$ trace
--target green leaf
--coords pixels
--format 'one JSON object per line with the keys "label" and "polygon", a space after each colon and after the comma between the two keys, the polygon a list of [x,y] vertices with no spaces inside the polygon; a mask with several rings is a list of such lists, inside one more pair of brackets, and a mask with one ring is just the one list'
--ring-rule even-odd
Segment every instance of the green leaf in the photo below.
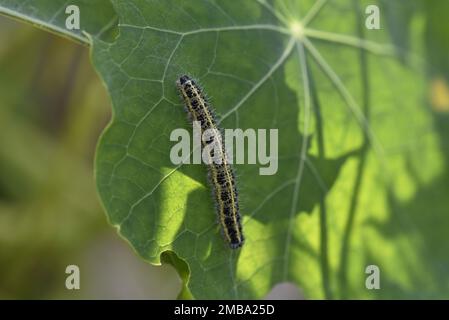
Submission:
{"label": "green leaf", "polygon": [[[110,2],[105,0],[76,0],[72,1],[62,0],[36,0],[32,1],[24,0],[0,0],[0,13],[4,14],[23,21],[31,23],[39,27],[82,43],[88,44],[88,38],[82,33],[85,32],[105,40],[112,39],[116,34],[117,17]],[[70,5],[77,5],[80,11],[80,30],[68,30],[66,27],[66,20],[69,15],[65,13],[66,7]]]}

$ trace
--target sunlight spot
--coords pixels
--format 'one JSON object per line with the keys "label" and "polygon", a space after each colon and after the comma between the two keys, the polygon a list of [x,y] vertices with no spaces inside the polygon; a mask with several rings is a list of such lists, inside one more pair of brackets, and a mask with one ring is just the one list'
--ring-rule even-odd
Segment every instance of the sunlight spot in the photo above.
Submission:
{"label": "sunlight spot", "polygon": [[432,106],[435,111],[444,112],[449,112],[449,84],[442,76],[432,79],[430,90],[430,98]]}
{"label": "sunlight spot", "polygon": [[[160,187],[160,194],[154,198],[155,205],[159,210],[160,214],[153,223],[157,222],[155,239],[158,239],[158,243],[163,246],[173,243],[179,232],[183,231],[184,227],[186,211],[190,194],[194,191],[200,188],[204,188],[200,183],[188,176],[178,171],[175,171],[168,177]],[[172,168],[162,167],[162,177],[172,172]]]}
{"label": "sunlight spot", "polygon": [[281,227],[278,223],[273,226],[264,224],[256,219],[251,219],[247,216],[243,216],[243,222],[246,234],[250,234],[253,236],[246,239],[246,243],[241,249],[236,268],[236,277],[242,286],[254,293],[261,292],[268,292],[272,286],[271,282],[275,271],[280,269],[279,265],[280,261],[275,259],[277,253],[276,250],[277,241],[281,231]]}
{"label": "sunlight spot", "polygon": [[293,36],[298,39],[302,39],[304,36],[304,28],[301,22],[294,20],[290,25],[290,29]]}
{"label": "sunlight spot", "polygon": [[394,180],[394,191],[396,196],[398,200],[404,203],[411,201],[416,194],[418,187],[415,180],[408,170],[408,165],[406,161],[402,158],[397,160],[397,166],[395,170],[396,172]]}

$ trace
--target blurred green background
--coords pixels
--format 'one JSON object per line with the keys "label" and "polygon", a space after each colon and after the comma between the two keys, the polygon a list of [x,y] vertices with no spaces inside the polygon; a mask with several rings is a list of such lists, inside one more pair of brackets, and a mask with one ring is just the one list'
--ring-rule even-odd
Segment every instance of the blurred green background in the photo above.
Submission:
{"label": "blurred green background", "polygon": [[[0,16],[0,154],[0,299],[39,299],[146,298],[170,299],[176,296],[182,284],[171,266],[154,267],[142,261],[108,224],[98,198],[93,176],[93,159],[97,139],[110,117],[110,103],[105,90],[89,61],[88,48],[22,23]],[[431,0],[426,2],[413,1],[409,3],[422,3],[420,9],[426,17],[426,29],[425,42],[428,66],[428,102],[434,113],[445,155],[449,154],[447,138],[449,133],[449,30],[446,17],[449,7],[449,0]],[[416,8],[412,6],[403,16],[392,15],[386,17],[386,23],[395,25],[394,43],[403,48],[408,46],[407,29],[410,18]],[[65,267],[72,264],[79,265],[81,272],[81,290],[66,290],[65,285]],[[302,298],[301,293],[292,285],[283,284],[270,293],[269,298]],[[448,182],[441,182],[422,196],[429,197]]]}

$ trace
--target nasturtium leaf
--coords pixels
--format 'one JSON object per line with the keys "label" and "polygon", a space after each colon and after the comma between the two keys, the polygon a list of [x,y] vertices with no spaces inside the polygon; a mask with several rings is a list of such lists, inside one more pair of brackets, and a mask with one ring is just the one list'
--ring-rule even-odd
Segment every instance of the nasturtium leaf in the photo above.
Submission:
{"label": "nasturtium leaf", "polygon": [[[432,132],[432,116],[422,102],[424,78],[418,67],[402,65],[393,55],[395,51],[387,30],[366,30],[364,8],[369,3],[346,1],[307,1],[266,3],[254,1],[231,2],[135,1],[131,3],[112,1],[120,21],[120,35],[112,44],[93,38],[93,60],[108,87],[114,106],[114,119],[100,141],[96,163],[98,188],[111,221],[142,257],[153,263],[159,263],[161,252],[172,251],[189,266],[188,287],[195,298],[262,298],[277,282],[292,281],[302,287],[307,297],[378,297],[401,296],[398,290],[368,291],[365,286],[365,268],[370,264],[378,265],[385,280],[384,287],[406,288],[412,284],[406,271],[408,263],[423,264],[414,246],[422,238],[402,235],[402,239],[389,239],[385,225],[399,228],[404,223],[414,224],[414,217],[400,211],[397,207],[413,198],[419,187],[419,181],[431,181],[442,172],[442,159],[437,137]],[[193,75],[202,83],[221,119],[224,128],[279,128],[279,170],[274,176],[260,176],[256,165],[236,165],[242,200],[243,223],[247,241],[240,251],[231,251],[219,233],[204,166],[192,165],[173,166],[170,161],[170,132],[177,128],[190,128],[173,83],[182,74]],[[432,292],[430,281],[426,287]]]}

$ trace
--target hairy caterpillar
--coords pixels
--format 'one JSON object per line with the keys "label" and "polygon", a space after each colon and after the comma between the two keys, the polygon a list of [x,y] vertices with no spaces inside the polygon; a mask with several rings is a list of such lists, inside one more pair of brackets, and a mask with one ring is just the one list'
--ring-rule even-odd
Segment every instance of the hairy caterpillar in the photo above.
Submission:
{"label": "hairy caterpillar", "polygon": [[211,130],[215,132],[215,136],[211,136],[207,142],[202,139],[202,144],[203,148],[212,142],[219,143],[218,148],[220,152],[217,156],[212,149],[208,155],[210,159],[218,159],[219,161],[208,161],[209,180],[213,190],[218,215],[225,239],[229,242],[230,247],[234,249],[242,246],[244,242],[244,238],[241,227],[237,188],[236,188],[234,171],[228,160],[224,144],[222,143],[220,127],[218,128],[215,116],[206,98],[201,89],[196,82],[187,75],[183,75],[175,82],[180,92],[185,104],[185,108],[189,115],[192,122],[197,121],[200,123],[202,131]]}

